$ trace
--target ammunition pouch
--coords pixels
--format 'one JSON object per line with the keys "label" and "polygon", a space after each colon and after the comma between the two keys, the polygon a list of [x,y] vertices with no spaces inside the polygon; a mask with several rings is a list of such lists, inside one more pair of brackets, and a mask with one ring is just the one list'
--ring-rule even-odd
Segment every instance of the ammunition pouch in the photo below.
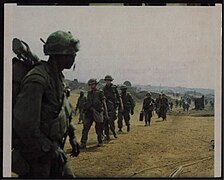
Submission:
{"label": "ammunition pouch", "polygon": [[103,113],[101,112],[99,112],[94,109],[93,110],[93,119],[96,121],[94,122],[103,123],[104,119]]}
{"label": "ammunition pouch", "polygon": [[15,150],[15,148],[12,152],[12,172],[13,172],[21,176],[25,175],[29,172],[30,168],[29,164],[27,162],[21,154],[19,150]]}

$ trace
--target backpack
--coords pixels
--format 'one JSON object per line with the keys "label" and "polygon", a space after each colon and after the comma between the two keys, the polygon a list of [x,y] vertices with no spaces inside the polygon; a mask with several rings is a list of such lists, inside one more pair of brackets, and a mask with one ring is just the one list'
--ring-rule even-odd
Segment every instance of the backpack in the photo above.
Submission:
{"label": "backpack", "polygon": [[[14,38],[12,42],[12,48],[13,52],[18,56],[12,58],[12,111],[16,102],[17,97],[20,91],[21,82],[26,75],[35,65],[40,64],[40,60],[39,59],[36,55],[32,53],[29,47],[25,42],[20,40],[16,38]],[[16,135],[15,131],[12,128],[13,134],[12,132],[13,137],[12,140],[13,140],[12,144],[12,148],[18,144],[19,144],[19,140]]]}
{"label": "backpack", "polygon": [[17,55],[17,57],[13,57],[12,62],[12,104],[12,108],[13,108],[16,102],[16,98],[18,95],[20,91],[20,86],[22,81],[25,76],[32,68],[38,64],[42,63],[41,62],[37,56],[31,52],[30,48],[29,47],[25,42],[20,40],[16,38],[14,38],[12,42],[13,47],[12,48],[13,52]]}

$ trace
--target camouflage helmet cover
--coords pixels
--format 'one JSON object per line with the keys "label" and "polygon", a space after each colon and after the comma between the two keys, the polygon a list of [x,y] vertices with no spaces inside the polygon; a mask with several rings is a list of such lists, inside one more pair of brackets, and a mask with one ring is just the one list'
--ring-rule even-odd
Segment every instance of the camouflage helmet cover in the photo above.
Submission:
{"label": "camouflage helmet cover", "polygon": [[88,80],[88,85],[97,84],[98,84],[97,79],[93,78],[92,78]]}
{"label": "camouflage helmet cover", "polygon": [[73,38],[72,34],[69,32],[59,31],[57,31],[49,35],[45,44],[44,45],[44,54],[47,55],[73,55],[77,52],[79,51],[79,40]]}
{"label": "camouflage helmet cover", "polygon": [[127,86],[126,85],[122,85],[120,88],[120,90],[127,90]]}
{"label": "camouflage helmet cover", "polygon": [[145,94],[147,95],[145,96],[149,97],[150,96],[151,98],[151,93],[149,92]]}
{"label": "camouflage helmet cover", "polygon": [[105,81],[108,80],[113,81],[114,80],[111,75],[106,75],[104,79]]}

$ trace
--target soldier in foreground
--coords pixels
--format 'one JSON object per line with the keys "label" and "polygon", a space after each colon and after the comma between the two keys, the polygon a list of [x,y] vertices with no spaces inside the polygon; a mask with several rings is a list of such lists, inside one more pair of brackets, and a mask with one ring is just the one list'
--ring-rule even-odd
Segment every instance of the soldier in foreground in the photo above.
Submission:
{"label": "soldier in foreground", "polygon": [[88,137],[88,133],[93,123],[94,120],[95,122],[95,128],[97,136],[98,144],[98,146],[102,146],[103,143],[102,140],[103,127],[104,117],[108,119],[109,118],[108,115],[107,108],[103,91],[100,90],[96,87],[98,83],[96,79],[91,79],[87,82],[91,89],[92,90],[88,91],[87,98],[87,102],[86,102],[84,110],[85,116],[83,123],[83,128],[82,132],[81,143],[80,147],[82,148],[86,148],[86,145]]}
{"label": "soldier in foreground", "polygon": [[50,56],[47,62],[44,61],[37,65],[26,74],[21,84],[21,88],[16,100],[13,110],[13,168],[17,174],[21,177],[35,178],[38,177],[74,177],[74,175],[70,168],[69,168],[66,155],[63,149],[64,143],[66,139],[65,135],[69,132],[70,142],[73,148],[71,155],[76,157],[79,153],[79,146],[75,137],[74,130],[69,124],[69,120],[71,120],[70,105],[66,96],[64,78],[62,71],[65,69],[70,69],[74,63],[78,47],[79,41],[74,39],[71,33],[60,31],[58,31],[51,34],[44,45],[44,54]]}
{"label": "soldier in foreground", "polygon": [[147,93],[145,98],[144,98],[142,110],[144,111],[145,117],[145,126],[147,126],[147,122],[150,127],[151,118],[152,116],[152,112],[154,109],[154,105],[155,101],[151,98],[151,93]]}
{"label": "soldier in foreground", "polygon": [[112,82],[114,80],[110,75],[106,75],[104,79],[106,81],[106,85],[103,88],[104,94],[106,98],[106,101],[109,115],[109,119],[107,120],[105,120],[104,126],[104,130],[106,137],[107,141],[108,140],[110,139],[109,132],[109,125],[111,130],[115,138],[117,138],[117,136],[115,130],[115,126],[114,122],[116,118],[116,111],[119,104],[123,112],[123,104],[121,98],[117,89],[117,85],[116,87]]}
{"label": "soldier in foreground", "polygon": [[77,110],[79,109],[79,119],[78,124],[82,123],[84,118],[84,106],[86,102],[86,96],[85,98],[84,93],[81,89],[80,94],[80,95],[77,102],[75,110],[75,114],[77,114]]}
{"label": "soldier in foreground", "polygon": [[162,95],[160,106],[160,111],[161,117],[164,119],[162,120],[166,120],[166,114],[168,110],[169,106],[168,100],[163,92]]}
{"label": "soldier in foreground", "polygon": [[131,131],[130,130],[130,112],[132,116],[134,113],[135,102],[134,101],[131,95],[127,92],[127,88],[126,85],[122,85],[120,88],[121,92],[121,98],[123,103],[124,109],[122,112],[120,107],[119,109],[118,116],[118,128],[119,128],[118,132],[122,132],[123,122],[122,123],[124,117],[124,119],[125,123],[127,127],[127,132]]}

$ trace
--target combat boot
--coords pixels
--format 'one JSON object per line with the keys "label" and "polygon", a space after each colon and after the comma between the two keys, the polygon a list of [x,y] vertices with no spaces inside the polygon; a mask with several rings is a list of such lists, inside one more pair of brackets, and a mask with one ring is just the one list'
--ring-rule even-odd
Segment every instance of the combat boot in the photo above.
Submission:
{"label": "combat boot", "polygon": [[117,136],[115,132],[113,134],[114,138],[117,138]]}
{"label": "combat boot", "polygon": [[128,125],[127,128],[127,132],[131,131],[130,130],[130,125]]}
{"label": "combat boot", "polygon": [[80,149],[85,149],[86,148],[86,144],[85,143],[81,143],[80,145]]}
{"label": "combat boot", "polygon": [[103,146],[103,142],[98,142],[97,146],[99,147]]}

